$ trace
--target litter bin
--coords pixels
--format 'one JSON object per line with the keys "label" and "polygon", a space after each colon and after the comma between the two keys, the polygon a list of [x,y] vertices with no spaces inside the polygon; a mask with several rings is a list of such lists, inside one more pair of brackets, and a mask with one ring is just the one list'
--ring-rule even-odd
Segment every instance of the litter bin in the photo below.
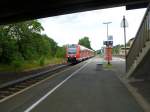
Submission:
{"label": "litter bin", "polygon": [[98,69],[96,70],[102,70],[103,66],[103,63],[98,63],[96,68]]}

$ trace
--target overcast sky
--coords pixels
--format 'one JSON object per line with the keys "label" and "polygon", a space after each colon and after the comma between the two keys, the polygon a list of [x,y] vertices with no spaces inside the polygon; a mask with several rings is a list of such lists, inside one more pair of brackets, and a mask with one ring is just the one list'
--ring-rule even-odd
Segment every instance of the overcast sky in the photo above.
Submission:
{"label": "overcast sky", "polygon": [[146,10],[147,9],[139,9],[126,11],[124,7],[116,7],[118,8],[113,8],[105,9],[90,11],[83,12],[70,14],[58,16],[53,17],[45,18],[39,20],[42,24],[45,30],[43,33],[47,34],[48,36],[52,38],[61,46],[65,44],[79,43],[78,42],[79,39],[85,36],[89,37],[89,38],[91,42],[91,46],[94,50],[98,50],[99,49],[103,46],[103,41],[107,39],[107,32],[106,25],[102,23],[105,22],[111,22],[113,23],[109,24],[109,28],[108,33],[113,36],[114,44],[115,45],[120,44],[124,44],[123,30],[120,26],[121,21],[123,17],[123,15],[125,15],[128,22],[129,26],[127,29],[127,41],[131,38],[135,37],[136,34],[142,19]]}

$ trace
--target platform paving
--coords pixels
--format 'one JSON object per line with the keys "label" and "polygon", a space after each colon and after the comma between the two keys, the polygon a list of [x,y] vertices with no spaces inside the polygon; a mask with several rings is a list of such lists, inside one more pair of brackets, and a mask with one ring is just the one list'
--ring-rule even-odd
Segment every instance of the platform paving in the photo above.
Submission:
{"label": "platform paving", "polygon": [[35,112],[144,112],[140,106],[128,90],[116,75],[119,74],[115,71],[117,70],[116,68],[111,70],[112,69],[103,68],[99,67],[99,64],[102,60],[99,58],[93,58],[89,64],[73,76],[62,85],[45,99],[36,106],[30,111]]}

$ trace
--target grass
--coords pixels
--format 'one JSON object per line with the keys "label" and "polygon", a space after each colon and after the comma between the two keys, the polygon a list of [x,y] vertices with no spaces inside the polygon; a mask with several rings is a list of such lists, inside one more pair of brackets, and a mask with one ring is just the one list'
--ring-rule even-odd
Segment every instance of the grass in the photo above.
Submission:
{"label": "grass", "polygon": [[109,69],[113,69],[111,68],[113,67],[111,63],[109,64],[106,63],[108,62],[104,62],[103,64],[103,68]]}
{"label": "grass", "polygon": [[29,61],[24,61],[21,67],[22,68],[16,69],[14,68],[13,65],[0,64],[0,72],[12,72],[25,71],[32,70],[40,68],[53,64],[60,64],[66,61],[64,60],[66,59],[60,58],[52,58],[50,59],[44,59],[44,64],[42,65],[40,65],[39,60]]}
{"label": "grass", "polygon": [[9,65],[0,64],[0,72],[10,71],[14,71],[14,70],[13,66]]}

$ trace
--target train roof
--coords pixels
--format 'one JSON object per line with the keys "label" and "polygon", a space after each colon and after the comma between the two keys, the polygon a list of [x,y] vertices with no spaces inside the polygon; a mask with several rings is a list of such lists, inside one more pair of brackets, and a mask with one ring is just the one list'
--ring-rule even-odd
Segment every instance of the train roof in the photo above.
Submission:
{"label": "train roof", "polygon": [[95,51],[93,50],[92,50],[79,44],[69,44],[66,46],[80,46],[81,49],[84,49],[89,50],[93,52]]}

